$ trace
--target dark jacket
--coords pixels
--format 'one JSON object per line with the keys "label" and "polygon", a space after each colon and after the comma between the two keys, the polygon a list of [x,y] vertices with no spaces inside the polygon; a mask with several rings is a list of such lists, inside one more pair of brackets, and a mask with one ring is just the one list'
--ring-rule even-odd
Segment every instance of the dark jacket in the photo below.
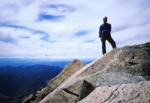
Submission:
{"label": "dark jacket", "polygon": [[107,35],[105,36],[110,35],[111,29],[111,24],[107,23],[106,24],[102,24],[99,29],[99,38],[103,37],[101,36],[103,35]]}

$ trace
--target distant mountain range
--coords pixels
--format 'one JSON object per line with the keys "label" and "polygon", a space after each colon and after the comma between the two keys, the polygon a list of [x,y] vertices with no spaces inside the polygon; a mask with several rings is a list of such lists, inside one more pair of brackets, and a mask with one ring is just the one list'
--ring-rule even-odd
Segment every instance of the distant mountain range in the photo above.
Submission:
{"label": "distant mountain range", "polygon": [[41,65],[33,65],[31,66],[27,65],[24,65],[20,66],[4,66],[0,67],[0,94],[6,95],[9,96],[17,96],[24,95],[28,94],[33,93],[42,87],[46,85],[46,82],[50,80],[60,73],[62,69],[63,68],[55,66]]}
{"label": "distant mountain range", "polygon": [[[21,103],[22,99],[26,96],[30,94],[36,94],[36,91],[38,91],[42,88],[46,86],[48,82],[58,75],[62,70],[65,66],[71,62],[71,60],[55,60],[57,61],[46,59],[37,59],[19,58],[0,58],[0,103]],[[85,60],[85,63],[89,63],[93,60]],[[68,76],[68,74],[65,75]]]}
{"label": "distant mountain range", "polygon": [[51,66],[55,66],[62,67],[62,68],[70,62],[72,61],[68,60],[57,60],[43,59],[36,59],[22,58],[0,58],[0,67],[3,66],[15,66],[26,65],[30,66],[38,64],[47,65]]}

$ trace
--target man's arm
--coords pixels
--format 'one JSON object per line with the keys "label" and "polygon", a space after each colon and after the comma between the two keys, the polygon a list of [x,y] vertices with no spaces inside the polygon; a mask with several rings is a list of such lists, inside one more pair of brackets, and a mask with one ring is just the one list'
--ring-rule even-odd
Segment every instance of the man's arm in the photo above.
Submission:
{"label": "man's arm", "polygon": [[102,36],[102,26],[100,26],[99,31],[99,38],[103,37]]}

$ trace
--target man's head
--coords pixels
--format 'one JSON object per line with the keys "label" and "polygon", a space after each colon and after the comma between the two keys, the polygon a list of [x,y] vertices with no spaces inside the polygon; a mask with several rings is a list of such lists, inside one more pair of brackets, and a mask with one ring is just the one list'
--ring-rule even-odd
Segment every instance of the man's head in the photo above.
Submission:
{"label": "man's head", "polygon": [[103,20],[104,23],[107,23],[107,17],[104,17]]}

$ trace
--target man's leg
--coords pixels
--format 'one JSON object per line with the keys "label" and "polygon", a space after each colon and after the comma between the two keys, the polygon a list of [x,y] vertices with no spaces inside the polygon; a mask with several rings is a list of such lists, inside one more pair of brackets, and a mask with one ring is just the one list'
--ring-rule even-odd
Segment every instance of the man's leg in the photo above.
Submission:
{"label": "man's leg", "polygon": [[113,49],[116,48],[116,44],[114,40],[112,38],[110,34],[107,38],[108,42],[112,45]]}
{"label": "man's leg", "polygon": [[101,38],[102,44],[102,51],[104,55],[106,52],[106,44],[105,43],[106,39],[103,37]]}

